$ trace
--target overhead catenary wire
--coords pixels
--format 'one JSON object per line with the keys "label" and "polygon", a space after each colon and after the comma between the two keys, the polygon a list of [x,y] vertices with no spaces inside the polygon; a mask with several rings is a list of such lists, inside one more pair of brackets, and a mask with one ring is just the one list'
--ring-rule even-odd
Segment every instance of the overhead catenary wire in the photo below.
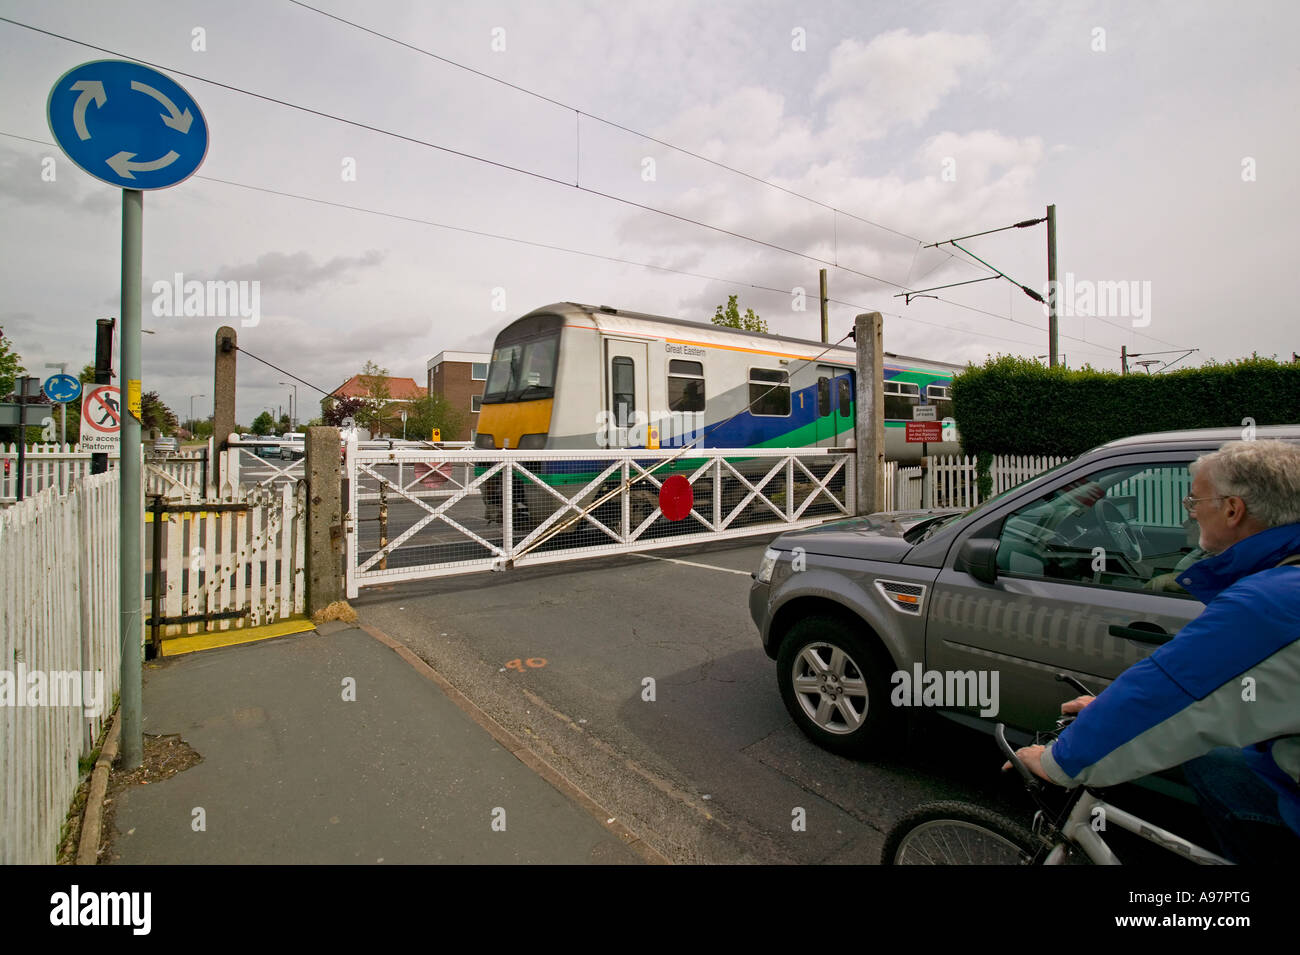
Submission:
{"label": "overhead catenary wire", "polygon": [[[739,288],[749,288],[789,296],[790,290],[714,275],[568,247],[550,243],[439,222],[429,219],[374,209],[364,206],[279,190],[196,173],[194,179],[237,188],[395,220],[563,253],[716,282]],[[996,335],[986,332],[933,322],[886,310],[874,305],[832,298],[828,302],[861,311],[876,311],[902,321],[1012,344],[1035,347],[1035,343]],[[44,146],[55,146],[49,142],[0,130],[0,135]],[[1040,330],[1037,326],[1012,320],[999,314],[963,306],[994,318]],[[1110,355],[1107,351],[1085,341],[1068,336],[1061,336],[1090,346],[1096,355]],[[944,263],[925,272],[929,274]]]}
{"label": "overhead catenary wire", "polygon": [[[558,178],[364,123],[260,93],[123,53],[1,16],[0,21],[104,53],[128,59],[159,69],[164,69],[194,80],[315,116],[446,153],[563,187],[576,189],[585,193],[663,216],[824,265],[892,287],[912,291],[899,283],[819,257],[682,215],[590,188],[572,184]],[[971,310],[1030,328],[1041,333],[1046,330],[1035,325],[936,296],[937,300],[956,307]]]}

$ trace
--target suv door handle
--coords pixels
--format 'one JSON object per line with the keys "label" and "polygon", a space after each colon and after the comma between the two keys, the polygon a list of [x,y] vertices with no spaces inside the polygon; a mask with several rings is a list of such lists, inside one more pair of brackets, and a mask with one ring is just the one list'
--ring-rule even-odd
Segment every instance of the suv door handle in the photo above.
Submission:
{"label": "suv door handle", "polygon": [[1113,624],[1108,627],[1109,635],[1119,637],[1153,645],[1161,645],[1169,641],[1173,636],[1157,625],[1147,622],[1139,622],[1131,626],[1122,626]]}

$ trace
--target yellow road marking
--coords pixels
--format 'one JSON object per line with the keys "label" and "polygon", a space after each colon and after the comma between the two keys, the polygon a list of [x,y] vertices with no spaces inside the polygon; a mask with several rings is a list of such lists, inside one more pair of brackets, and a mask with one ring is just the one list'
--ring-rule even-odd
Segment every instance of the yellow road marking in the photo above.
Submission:
{"label": "yellow road marking", "polygon": [[315,629],[311,620],[305,617],[293,617],[276,623],[259,626],[178,637],[164,638],[161,642],[161,655],[165,657],[175,656],[203,650],[249,643],[281,636],[311,631]]}

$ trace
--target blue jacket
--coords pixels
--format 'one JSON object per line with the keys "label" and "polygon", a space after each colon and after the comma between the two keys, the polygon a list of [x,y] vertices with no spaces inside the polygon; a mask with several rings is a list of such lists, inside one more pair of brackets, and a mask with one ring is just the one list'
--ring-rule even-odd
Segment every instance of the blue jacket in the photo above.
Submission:
{"label": "blue jacket", "polygon": [[1247,762],[1279,795],[1279,812],[1290,828],[1300,833],[1300,566],[1277,564],[1300,551],[1300,524],[1290,524],[1261,531],[1180,572],[1177,582],[1207,605],[1201,614],[1150,656],[1126,670],[1064,730],[1042,757],[1043,771],[1059,785],[1112,785],[1175,766],[1223,745],[1244,747]]}

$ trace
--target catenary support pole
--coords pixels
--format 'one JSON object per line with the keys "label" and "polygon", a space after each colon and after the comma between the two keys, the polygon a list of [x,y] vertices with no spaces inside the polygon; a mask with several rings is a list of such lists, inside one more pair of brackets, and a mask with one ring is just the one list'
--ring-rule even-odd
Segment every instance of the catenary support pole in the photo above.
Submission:
{"label": "catenary support pole", "polygon": [[1056,367],[1058,363],[1058,333],[1059,287],[1057,279],[1057,241],[1055,204],[1047,205],[1048,282],[1049,294],[1049,367]]}
{"label": "catenary support pole", "polygon": [[829,342],[828,285],[827,270],[823,268],[819,272],[820,300],[821,332],[821,340],[824,344]]}

